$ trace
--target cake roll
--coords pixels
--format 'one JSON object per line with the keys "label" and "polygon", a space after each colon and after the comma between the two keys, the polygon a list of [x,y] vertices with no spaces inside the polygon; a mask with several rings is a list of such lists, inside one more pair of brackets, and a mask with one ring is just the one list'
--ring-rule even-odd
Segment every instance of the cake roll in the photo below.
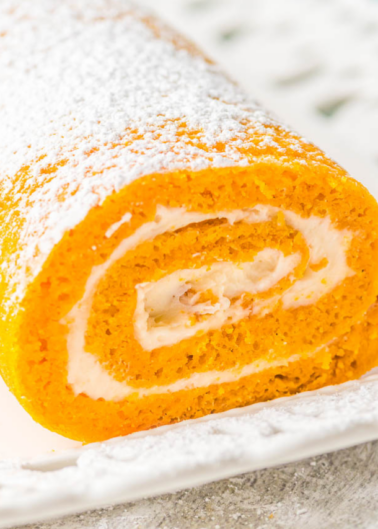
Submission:
{"label": "cake roll", "polygon": [[97,441],[355,379],[377,365],[378,205],[369,192],[319,149],[266,112],[193,45],[136,5],[123,0],[9,0],[0,4],[0,265],[0,372],[11,391],[36,421],[61,435],[86,442]]}

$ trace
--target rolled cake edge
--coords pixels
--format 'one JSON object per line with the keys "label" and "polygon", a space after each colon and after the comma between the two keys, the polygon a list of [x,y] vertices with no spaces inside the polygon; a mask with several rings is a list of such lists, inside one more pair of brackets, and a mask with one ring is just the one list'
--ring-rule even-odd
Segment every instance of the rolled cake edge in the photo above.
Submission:
{"label": "rolled cake edge", "polygon": [[[181,172],[144,177],[107,199],[101,207],[94,208],[80,225],[66,234],[47,259],[42,271],[29,287],[18,314],[8,323],[13,329],[8,328],[8,339],[13,335],[13,342],[9,343],[3,376],[13,392],[37,422],[65,436],[86,441],[94,441],[201,415],[195,410],[192,415],[172,409],[165,417],[146,417],[144,421],[138,421],[127,411],[134,408],[141,414],[136,404],[124,406],[120,402],[110,414],[111,403],[100,400],[95,402],[99,409],[97,416],[93,409],[86,409],[89,399],[84,395],[77,396],[63,383],[67,373],[67,357],[63,354],[53,367],[44,358],[52,340],[57,349],[63,345],[61,323],[52,307],[48,292],[55,289],[61,304],[60,316],[66,315],[73,302],[66,290],[61,271],[67,268],[67,256],[72,255],[72,269],[76,272],[75,290],[83,291],[85,280],[90,269],[101,261],[101,252],[109,253],[116,243],[135,230],[139,216],[139,223],[154,218],[156,205],[166,197],[165,206],[182,208],[183,204],[179,197],[190,191],[192,197],[197,195],[195,189],[198,185],[204,192],[197,193],[204,205],[203,212],[214,206],[214,181],[222,182],[221,186],[230,186],[228,191],[223,188],[222,197],[216,200],[218,210],[231,210],[237,203],[241,209],[259,203],[272,201],[272,195],[283,191],[290,196],[290,184],[296,194],[300,185],[310,188],[314,197],[318,186],[320,194],[324,195],[324,184],[330,191],[342,187],[346,211],[350,206],[351,196],[363,201],[364,209],[371,209],[370,222],[373,253],[377,254],[374,236],[377,232],[376,220],[377,206],[375,201],[361,185],[321,164],[309,165],[262,162],[248,168],[216,169],[199,173]],[[218,384],[215,392],[218,403],[213,410],[205,407],[206,398],[200,392],[194,400],[200,398],[206,414],[318,387],[358,377],[373,366],[371,346],[359,349],[364,352],[355,368],[351,364],[356,361],[352,353],[345,356],[354,360],[343,360],[348,370],[342,373],[340,355],[332,353],[336,345],[332,343],[327,345],[313,357],[303,351],[303,367],[302,379],[285,392],[283,380],[278,377],[271,392],[261,391],[254,399],[250,394],[250,383],[261,388],[276,375],[268,370],[243,379],[249,388],[248,392]],[[370,290],[364,293],[364,301],[349,328],[354,324],[351,336],[368,327],[363,317],[377,295],[377,278],[372,278]],[[312,211],[324,210],[325,200],[321,198],[317,200],[304,200],[304,204],[311,205]],[[54,376],[51,369],[60,374],[62,381],[60,391],[52,391],[50,386]],[[293,370],[294,362],[290,361],[277,374],[287,380]],[[163,409],[169,408],[164,395],[148,398],[162,403]],[[351,219],[340,217],[337,221],[342,228],[349,226]],[[31,329],[38,329],[35,344],[31,343]],[[336,366],[333,375],[323,367],[327,364]],[[321,374],[315,378],[306,377],[311,369]],[[219,390],[234,396],[228,400],[220,395]],[[251,201],[251,180],[257,194]],[[65,402],[64,411],[57,411],[58,402]],[[45,323],[54,313],[54,321],[46,328]],[[279,190],[274,190],[277,180],[282,184]],[[232,207],[227,201],[233,190]],[[29,352],[38,342],[38,351]],[[99,233],[92,228],[99,225]],[[84,266],[89,254],[88,267]],[[35,299],[41,300],[36,308]],[[237,176],[233,181],[229,174]],[[274,197],[275,204],[281,198]],[[207,177],[212,184],[206,183]],[[362,358],[366,354],[366,363]]]}

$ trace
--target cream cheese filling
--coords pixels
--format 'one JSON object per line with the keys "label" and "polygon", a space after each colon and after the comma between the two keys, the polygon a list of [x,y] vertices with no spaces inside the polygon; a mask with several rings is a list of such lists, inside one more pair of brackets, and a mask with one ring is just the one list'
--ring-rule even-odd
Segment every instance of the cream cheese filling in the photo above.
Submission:
{"label": "cream cheese filling", "polygon": [[[89,398],[119,401],[134,393],[145,395],[170,392],[233,381],[270,367],[284,365],[299,358],[297,354],[288,359],[279,358],[273,362],[257,361],[243,367],[236,367],[228,370],[194,374],[168,385],[149,388],[135,388],[126,381],[120,382],[114,379],[93,355],[85,349],[85,334],[95,292],[100,281],[110,267],[128,252],[146,240],[152,240],[163,233],[175,231],[190,224],[215,219],[225,219],[231,224],[241,221],[249,223],[268,222],[281,210],[285,221],[304,236],[310,252],[309,264],[303,277],[297,281],[280,296],[275,296],[246,309],[240,302],[232,303],[233,294],[261,292],[270,288],[293,271],[300,258],[297,254],[285,256],[279,251],[267,248],[257,254],[253,261],[239,265],[226,262],[206,269],[180,270],[162,279],[160,285],[152,282],[137,285],[138,302],[134,320],[136,338],[148,349],[176,343],[194,334],[188,334],[195,325],[188,325],[191,305],[190,299],[181,315],[174,313],[174,305],[182,295],[180,289],[185,283],[184,294],[193,289],[192,281],[197,283],[192,307],[197,315],[206,315],[205,319],[196,325],[208,324],[197,328],[195,332],[219,328],[228,321],[239,321],[251,312],[263,315],[272,310],[280,299],[284,308],[289,309],[314,303],[347,277],[354,274],[347,264],[346,255],[352,236],[350,230],[336,230],[329,217],[312,216],[305,218],[293,212],[267,205],[258,205],[253,208],[207,214],[187,211],[183,208],[167,208],[159,206],[154,220],[143,225],[118,245],[105,263],[94,267],[87,281],[84,294],[62,321],[68,328],[67,342],[68,356],[68,381],[75,394],[85,393]],[[171,289],[163,301],[163,319],[173,314],[173,320],[165,325],[156,325],[152,312],[161,308],[159,297],[162,285]],[[217,289],[218,302],[214,304],[202,302],[200,294],[207,290]],[[326,258],[326,266],[317,271],[311,269],[309,265],[318,263]],[[231,277],[233,281],[231,288],[228,281]]]}
{"label": "cream cheese filling", "polygon": [[[137,304],[134,316],[134,324],[135,336],[144,349],[149,351],[162,346],[169,346],[195,335],[199,332],[204,333],[222,327],[225,323],[232,324],[248,316],[252,307],[243,305],[244,293],[255,294],[270,289],[282,279],[290,274],[301,261],[301,255],[297,253],[287,256],[275,249],[267,248],[258,253],[254,261],[241,263],[221,262],[195,269],[178,270],[155,282],[150,282],[137,285]],[[209,300],[201,301],[208,291],[216,299],[213,303]]]}
{"label": "cream cheese filling", "polygon": [[132,217],[131,213],[127,212],[119,221],[111,225],[107,231],[106,230],[105,236],[106,238],[110,238],[119,228],[122,225],[130,221]]}

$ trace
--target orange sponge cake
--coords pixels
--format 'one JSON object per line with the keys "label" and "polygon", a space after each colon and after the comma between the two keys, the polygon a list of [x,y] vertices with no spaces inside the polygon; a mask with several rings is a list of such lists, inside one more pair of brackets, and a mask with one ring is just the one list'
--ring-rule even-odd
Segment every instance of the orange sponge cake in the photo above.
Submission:
{"label": "orange sponge cake", "polygon": [[125,0],[38,1],[10,0],[0,7],[0,68],[2,72],[0,135],[0,243],[1,267],[0,372],[8,386],[36,421],[63,435],[85,441],[95,441],[353,379],[377,365],[378,271],[378,205],[368,191],[314,146],[270,117],[189,43]]}

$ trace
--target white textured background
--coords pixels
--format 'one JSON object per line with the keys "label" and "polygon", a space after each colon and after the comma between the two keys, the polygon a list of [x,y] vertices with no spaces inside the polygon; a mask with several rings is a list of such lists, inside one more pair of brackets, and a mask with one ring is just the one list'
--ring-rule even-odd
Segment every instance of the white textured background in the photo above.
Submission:
{"label": "white textured background", "polygon": [[[378,195],[378,0],[139,0],[195,41],[254,96],[340,161],[358,178],[364,181],[364,175],[359,173],[358,158],[371,166],[370,188]],[[33,529],[158,529],[198,529],[281,528],[331,529],[378,528],[378,442],[274,469],[257,472],[184,492],[60,520],[52,523],[34,525]]]}
{"label": "white textured background", "polygon": [[334,140],[335,144],[350,147],[357,153],[369,158],[378,167],[378,0],[140,0],[143,4],[152,8],[162,17],[196,42],[249,92],[291,124],[324,147],[323,132]]}

